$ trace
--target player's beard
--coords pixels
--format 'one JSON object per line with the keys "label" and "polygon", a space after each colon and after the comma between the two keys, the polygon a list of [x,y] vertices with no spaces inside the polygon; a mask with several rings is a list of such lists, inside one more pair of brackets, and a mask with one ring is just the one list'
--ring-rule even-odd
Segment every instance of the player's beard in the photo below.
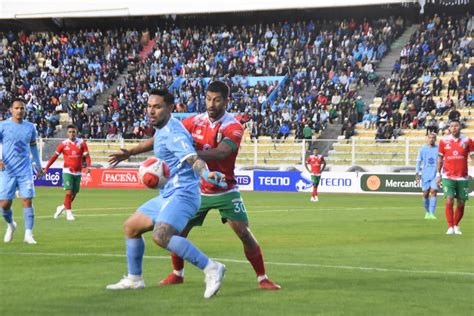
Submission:
{"label": "player's beard", "polygon": [[210,118],[214,121],[218,120],[219,119],[224,115],[225,111],[226,110],[217,111],[219,110],[209,109],[207,110],[208,114],[209,118]]}

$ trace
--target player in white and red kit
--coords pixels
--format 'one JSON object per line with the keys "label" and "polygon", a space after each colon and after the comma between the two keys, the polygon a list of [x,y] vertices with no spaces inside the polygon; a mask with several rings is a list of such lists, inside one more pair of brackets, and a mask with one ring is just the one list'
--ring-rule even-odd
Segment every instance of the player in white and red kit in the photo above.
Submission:
{"label": "player in white and red kit", "polygon": [[[184,120],[183,125],[191,133],[199,157],[206,162],[210,171],[218,171],[224,174],[227,185],[226,189],[201,180],[201,205],[197,214],[189,222],[180,236],[187,236],[193,227],[202,225],[207,214],[212,209],[218,209],[223,223],[227,222],[241,240],[243,244],[245,256],[250,262],[256,273],[260,289],[277,290],[281,287],[269,279],[266,274],[263,256],[259,245],[249,228],[247,213],[244,203],[241,197],[234,173],[235,163],[240,144],[244,131],[242,125],[230,114],[226,112],[230,90],[224,82],[215,81],[209,84],[206,94],[206,104],[207,112]],[[182,283],[184,279],[184,260],[172,252],[172,260],[174,271],[165,279],[160,282],[161,285]]]}
{"label": "player in white and red kit", "polygon": [[55,152],[49,160],[43,172],[46,173],[51,165],[55,162],[59,155],[63,154],[64,159],[63,174],[63,184],[66,194],[65,192],[64,204],[57,207],[54,217],[56,220],[66,209],[66,214],[67,220],[73,220],[75,219],[71,210],[73,202],[80,189],[82,170],[82,161],[84,157],[86,161],[86,172],[89,173],[90,169],[91,161],[88,148],[85,140],[76,137],[77,133],[77,128],[74,124],[67,127],[68,138],[58,145]]}
{"label": "player in white and red kit", "polygon": [[313,153],[307,157],[305,165],[306,169],[311,173],[311,177],[313,184],[313,190],[312,195],[310,201],[314,202],[318,202],[319,200],[318,196],[318,192],[317,192],[321,176],[321,173],[325,170],[326,163],[323,156],[318,154],[318,149],[313,147]]}
{"label": "player in white and red kit", "polygon": [[[438,185],[442,183],[444,195],[446,202],[446,207],[445,212],[448,225],[448,230],[446,234],[454,234],[461,235],[459,224],[464,214],[464,209],[465,203],[468,199],[469,192],[468,183],[468,157],[470,156],[473,164],[474,162],[474,144],[471,138],[465,136],[460,134],[461,128],[459,120],[452,120],[450,124],[450,135],[445,137],[440,141],[436,180]],[[457,200],[456,212],[453,212],[455,197]]]}

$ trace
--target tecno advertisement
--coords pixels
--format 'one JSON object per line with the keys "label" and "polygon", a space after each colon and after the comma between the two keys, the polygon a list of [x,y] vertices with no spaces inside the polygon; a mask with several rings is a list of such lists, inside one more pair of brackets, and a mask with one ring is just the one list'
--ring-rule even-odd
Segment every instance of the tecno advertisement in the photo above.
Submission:
{"label": "tecno advertisement", "polygon": [[[293,171],[289,172],[269,171],[254,171],[254,191],[275,191],[298,192],[311,192],[313,184],[310,173],[306,172],[297,172]],[[334,192],[349,193],[360,192],[360,179],[356,173],[334,172],[323,172],[319,184],[318,192]]]}

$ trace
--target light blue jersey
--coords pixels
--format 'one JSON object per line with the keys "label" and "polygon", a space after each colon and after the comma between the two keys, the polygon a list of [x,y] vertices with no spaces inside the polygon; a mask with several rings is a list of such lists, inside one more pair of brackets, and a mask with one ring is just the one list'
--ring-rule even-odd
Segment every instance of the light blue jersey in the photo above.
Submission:
{"label": "light blue jersey", "polygon": [[168,183],[161,190],[161,194],[166,198],[178,190],[194,192],[197,185],[199,188],[199,176],[193,171],[192,166],[187,163],[186,159],[193,155],[197,155],[193,145],[192,137],[184,127],[181,122],[176,119],[171,118],[163,128],[155,131],[154,138],[154,153],[156,157],[164,161],[168,166],[170,170],[170,177]]}
{"label": "light blue jersey", "polygon": [[0,121],[0,142],[2,145],[2,158],[5,165],[5,173],[9,176],[32,176],[32,162],[30,156],[31,149],[30,148],[30,144],[35,143],[37,135],[35,127],[32,123],[24,121],[21,123],[17,123],[11,120]]}
{"label": "light blue jersey", "polygon": [[163,128],[155,131],[154,138],[154,152],[155,156],[164,161],[170,168],[170,177],[167,184],[162,188],[159,196],[146,202],[138,208],[139,211],[152,219],[153,223],[161,222],[166,223],[172,226],[180,232],[183,230],[187,223],[197,212],[200,204],[199,176],[196,175],[192,167],[186,160],[190,156],[197,155],[192,142],[192,138],[190,134],[178,120],[171,118]]}
{"label": "light blue jersey", "polygon": [[438,187],[435,180],[436,178],[436,173],[438,154],[438,146],[436,145],[432,147],[428,145],[424,145],[420,150],[417,159],[416,169],[416,173],[419,174],[421,168],[421,174],[422,190],[425,191],[431,188],[436,189],[437,191]]}

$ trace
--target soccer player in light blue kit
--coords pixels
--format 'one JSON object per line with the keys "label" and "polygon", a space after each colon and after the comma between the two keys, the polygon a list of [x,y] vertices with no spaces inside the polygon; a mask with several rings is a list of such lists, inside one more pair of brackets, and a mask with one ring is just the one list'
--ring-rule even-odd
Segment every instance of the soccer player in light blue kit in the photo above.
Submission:
{"label": "soccer player in light blue kit", "polygon": [[7,229],[4,238],[5,243],[11,242],[17,225],[13,218],[12,201],[14,199],[17,188],[23,205],[24,215],[25,231],[24,242],[28,244],[36,244],[33,234],[34,218],[34,210],[32,204],[32,200],[35,195],[32,165],[30,154],[33,156],[35,167],[38,177],[42,177],[43,173],[41,167],[36,141],[37,134],[35,127],[32,123],[24,121],[25,111],[25,101],[19,98],[15,98],[11,104],[10,109],[12,115],[11,119],[0,122],[0,144],[2,144],[2,148],[0,152],[0,205],[4,219],[7,223]]}
{"label": "soccer player in light blue kit", "polygon": [[438,153],[438,147],[436,144],[436,133],[430,133],[427,137],[427,144],[421,147],[417,157],[416,172],[416,180],[418,184],[420,181],[420,167],[421,169],[421,185],[423,193],[423,197],[424,207],[426,211],[425,219],[436,219],[434,214],[437,202],[437,197],[438,186],[436,182],[436,172]]}
{"label": "soccer player in light blue kit", "polygon": [[189,221],[198,211],[200,204],[200,197],[199,176],[211,183],[226,186],[223,173],[209,171],[204,161],[198,158],[194,148],[191,136],[181,123],[171,116],[174,106],[174,97],[166,90],[152,90],[148,99],[147,112],[150,123],[155,129],[154,137],[143,142],[129,150],[124,149],[110,156],[109,163],[114,166],[131,156],[153,150],[155,156],[164,161],[170,167],[170,177],[167,183],[161,190],[161,194],[140,206],[126,221],[124,225],[124,230],[126,237],[126,251],[128,266],[128,275],[115,284],[110,284],[106,288],[110,290],[138,289],[146,287],[142,275],[142,264],[145,248],[144,240],[142,234],[153,230],[153,240],[159,246],[175,253],[204,271],[206,286],[204,297],[209,298],[213,296],[218,292],[226,269],[224,265],[209,258],[189,241],[179,235]]}

